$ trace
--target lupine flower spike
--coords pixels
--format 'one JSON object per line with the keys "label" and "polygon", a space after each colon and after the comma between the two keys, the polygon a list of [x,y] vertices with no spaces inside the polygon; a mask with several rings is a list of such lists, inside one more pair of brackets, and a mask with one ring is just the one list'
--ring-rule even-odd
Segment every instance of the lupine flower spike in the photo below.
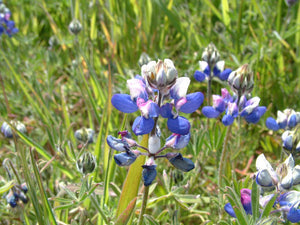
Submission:
{"label": "lupine flower spike", "polygon": [[258,97],[254,97],[248,100],[247,99],[246,95],[252,91],[253,87],[253,76],[247,65],[244,65],[237,70],[232,72],[228,78],[228,82],[231,88],[235,95],[231,96],[227,89],[224,88],[221,90],[222,94],[221,96],[217,95],[213,95],[213,106],[206,106],[202,108],[202,114],[208,118],[215,118],[224,112],[226,112],[222,119],[222,123],[226,126],[231,125],[236,117],[240,116],[245,118],[248,123],[257,123],[266,111],[266,106],[259,106],[260,98]]}
{"label": "lupine flower spike", "polygon": [[232,71],[231,69],[224,69],[225,63],[223,60],[220,60],[220,55],[217,49],[213,43],[210,43],[204,51],[202,55],[202,59],[199,63],[200,70],[197,70],[194,75],[194,77],[197,81],[201,82],[205,80],[205,79],[209,80],[213,78],[214,77],[216,77],[223,81],[227,80],[229,75]]}
{"label": "lupine flower spike", "polygon": [[18,30],[15,26],[15,22],[11,20],[10,21],[11,13],[10,11],[2,1],[0,1],[0,35],[4,34],[3,33],[8,35],[10,37],[16,33],[18,32]]}
{"label": "lupine flower spike", "polygon": [[150,133],[155,126],[155,121],[160,115],[163,117],[168,119],[167,124],[170,131],[181,135],[185,135],[189,133],[190,125],[189,121],[185,117],[179,116],[179,112],[187,113],[191,113],[197,110],[203,102],[204,97],[202,93],[198,92],[190,94],[186,94],[190,82],[189,78],[185,77],[177,78],[177,72],[172,61],[166,58],[164,61],[159,60],[158,62],[152,61],[147,64],[142,66],[142,77],[137,75],[136,77],[127,81],[127,86],[130,91],[130,95],[126,94],[116,94],[113,96],[111,101],[113,106],[120,111],[126,113],[132,113],[138,110],[140,111],[141,115],[136,118],[132,126],[132,129],[135,135],[142,135]]}

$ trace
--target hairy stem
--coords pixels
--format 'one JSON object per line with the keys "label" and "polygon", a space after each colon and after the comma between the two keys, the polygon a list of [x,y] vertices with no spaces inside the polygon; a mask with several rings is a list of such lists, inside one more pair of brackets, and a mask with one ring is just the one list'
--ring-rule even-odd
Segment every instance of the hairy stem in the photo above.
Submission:
{"label": "hairy stem", "polygon": [[145,186],[144,188],[143,199],[141,208],[141,212],[140,212],[138,225],[142,225],[143,224],[144,214],[146,209],[148,197],[149,190],[149,186]]}

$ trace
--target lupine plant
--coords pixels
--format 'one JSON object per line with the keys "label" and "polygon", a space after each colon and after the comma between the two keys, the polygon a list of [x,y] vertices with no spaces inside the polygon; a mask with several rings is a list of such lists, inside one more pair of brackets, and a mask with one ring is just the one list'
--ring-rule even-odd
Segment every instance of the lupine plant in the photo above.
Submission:
{"label": "lupine plant", "polygon": [[5,34],[9,36],[10,37],[16,33],[18,32],[18,28],[15,27],[15,23],[14,21],[10,19],[11,15],[9,8],[7,8],[5,4],[1,1],[0,4],[0,35]]}
{"label": "lupine plant", "polygon": [[[202,103],[204,97],[201,92],[186,94],[190,81],[188,77],[182,77],[178,78],[177,71],[173,63],[169,58],[164,60],[152,61],[141,67],[142,76],[138,76],[127,81],[127,86],[130,91],[130,95],[126,94],[115,94],[111,100],[113,106],[117,109],[125,113],[132,113],[139,110],[142,115],[137,117],[133,123],[132,128],[135,135],[144,135],[149,134],[148,147],[139,145],[132,137],[128,131],[120,131],[121,139],[109,135],[107,138],[108,145],[113,149],[122,153],[114,155],[115,162],[120,166],[129,166],[134,163],[137,157],[141,155],[147,155],[148,159],[143,167],[142,175],[145,187],[143,205],[138,224],[142,224],[144,211],[147,203],[148,193],[148,186],[151,185],[157,174],[155,160],[159,158],[167,158],[172,165],[178,169],[187,172],[194,169],[194,164],[190,159],[182,157],[181,153],[167,153],[161,154],[167,149],[180,149],[186,147],[190,138],[190,123],[185,117],[179,116],[179,112],[191,113],[198,109]],[[167,124],[168,128],[173,134],[165,140],[165,144],[161,148],[161,137],[159,125],[159,116],[167,119]],[[146,153],[133,149],[137,147],[142,148]]]}

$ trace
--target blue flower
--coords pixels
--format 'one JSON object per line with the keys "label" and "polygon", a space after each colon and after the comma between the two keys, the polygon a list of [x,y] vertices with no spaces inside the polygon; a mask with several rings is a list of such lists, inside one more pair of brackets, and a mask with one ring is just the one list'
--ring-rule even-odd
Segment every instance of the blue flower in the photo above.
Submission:
{"label": "blue flower", "polygon": [[176,153],[174,157],[173,153],[168,156],[167,157],[170,163],[176,168],[185,172],[187,172],[195,168],[195,167],[194,163],[190,159],[182,157],[183,156],[179,153]]}
{"label": "blue flower", "polygon": [[280,195],[276,201],[280,206],[281,207],[280,210],[284,213],[285,213],[287,220],[288,220],[293,223],[295,223],[300,222],[300,211],[299,207],[300,201],[300,192],[296,191],[290,191]]}
{"label": "blue flower", "polygon": [[151,185],[154,180],[156,177],[157,173],[156,169],[156,165],[142,165],[143,169],[142,176],[144,181],[144,185],[147,186]]}
{"label": "blue flower", "polygon": [[0,35],[4,33],[8,35],[10,37],[14,34],[18,32],[18,30],[15,26],[15,22],[11,20],[10,19],[11,13],[9,9],[1,2],[0,5]]}
{"label": "blue flower", "polygon": [[202,108],[202,114],[208,118],[216,118],[225,111],[225,114],[222,119],[222,123],[226,126],[231,125],[234,121],[234,119],[238,116],[244,117],[248,123],[257,123],[266,111],[266,106],[259,106],[260,98],[256,97],[252,98],[247,101],[246,97],[244,96],[241,97],[239,103],[238,100],[233,98],[226,89],[222,88],[222,96],[217,95],[213,95],[213,106],[206,106]]}
{"label": "blue flower", "polygon": [[291,129],[295,127],[299,122],[300,124],[300,112],[295,112],[294,110],[290,109],[285,109],[283,112],[279,111],[277,111],[277,119],[275,119],[272,117],[267,118],[266,123],[267,128],[272,130],[276,131],[280,129]]}

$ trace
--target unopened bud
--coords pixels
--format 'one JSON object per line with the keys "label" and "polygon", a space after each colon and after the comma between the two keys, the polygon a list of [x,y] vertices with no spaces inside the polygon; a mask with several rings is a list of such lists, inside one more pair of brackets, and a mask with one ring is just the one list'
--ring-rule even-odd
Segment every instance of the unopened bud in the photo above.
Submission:
{"label": "unopened bud", "polygon": [[69,25],[69,30],[72,34],[76,35],[79,34],[82,29],[82,26],[78,19],[73,19],[71,23]]}
{"label": "unopened bud", "polygon": [[254,85],[253,77],[253,73],[250,69],[248,65],[249,64],[244,64],[244,65],[240,67],[236,70],[230,73],[229,77],[228,78],[228,83],[230,86],[233,92],[234,92],[239,96],[245,95],[249,94],[252,90]]}
{"label": "unopened bud", "polygon": [[79,159],[76,164],[78,171],[82,173],[84,175],[88,174],[93,172],[96,166],[96,159],[94,155],[88,152],[85,152]]}
{"label": "unopened bud", "polygon": [[149,63],[151,59],[150,58],[147,53],[143,52],[140,57],[138,61],[139,66],[142,67],[144,65]]}
{"label": "unopened bud", "polygon": [[216,63],[220,60],[220,55],[216,47],[213,43],[210,43],[205,49],[202,55],[202,60],[207,62],[209,64],[210,68],[213,68]]}
{"label": "unopened bud", "polygon": [[82,142],[87,143],[93,143],[93,139],[94,135],[95,132],[90,128],[81,128],[83,129],[76,130],[74,135],[76,139]]}
{"label": "unopened bud", "polygon": [[147,65],[142,66],[142,73],[145,79],[152,88],[157,89],[163,93],[163,94],[167,94],[169,93],[169,89],[175,84],[177,77],[177,71],[173,63],[170,59],[165,59],[164,61],[160,60],[157,63],[154,61],[149,62]]}

